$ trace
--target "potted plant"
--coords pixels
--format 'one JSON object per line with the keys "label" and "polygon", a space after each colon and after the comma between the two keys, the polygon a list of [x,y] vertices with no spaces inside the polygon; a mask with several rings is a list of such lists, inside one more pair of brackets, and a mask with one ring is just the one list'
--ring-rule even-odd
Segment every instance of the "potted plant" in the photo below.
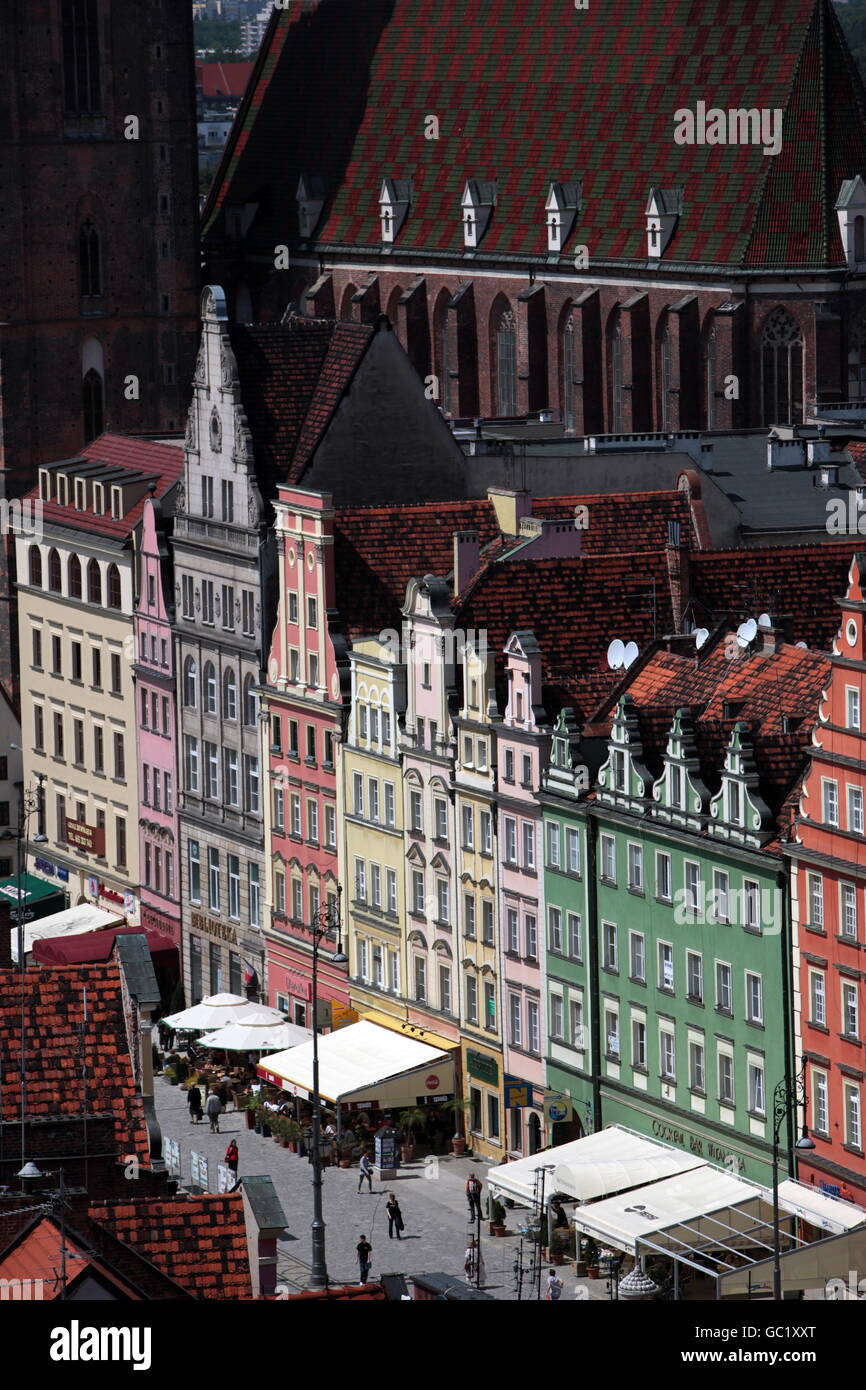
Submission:
{"label": "potted plant", "polygon": [[273,1112],[269,1112],[268,1124],[272,1138],[279,1144],[288,1143],[288,1138],[285,1127],[285,1121],[283,1117],[278,1114]]}
{"label": "potted plant", "polygon": [[285,1135],[284,1146],[293,1152],[297,1152],[298,1148],[298,1144],[301,1137],[301,1128],[297,1121],[287,1117],[283,1122]]}
{"label": "potted plant", "polygon": [[414,1130],[423,1126],[426,1122],[426,1114],[420,1107],[410,1107],[402,1111],[398,1117],[398,1121],[404,1137],[401,1146],[401,1159],[404,1163],[411,1161],[414,1156],[415,1146],[415,1137]]}
{"label": "potted plant", "polygon": [[464,1131],[464,1118],[467,1112],[471,1110],[471,1103],[468,1099],[457,1098],[445,1103],[442,1109],[453,1116],[455,1123],[455,1132],[451,1140],[452,1152],[456,1155],[461,1155],[465,1153],[467,1147],[467,1143]]}
{"label": "potted plant", "polygon": [[599,1262],[600,1254],[598,1245],[592,1237],[587,1237],[584,1242],[583,1247],[584,1260],[586,1265],[586,1274],[589,1279],[597,1279],[599,1275]]}
{"label": "potted plant", "polygon": [[498,1199],[494,1199],[491,1203],[490,1208],[489,1231],[492,1236],[504,1236],[506,1232],[505,1217],[505,1208]]}
{"label": "potted plant", "polygon": [[568,1260],[573,1259],[575,1255],[575,1237],[573,1231],[558,1229],[552,1233],[550,1248],[550,1255],[551,1263],[558,1265],[564,1264]]}
{"label": "potted plant", "polygon": [[342,1168],[349,1168],[351,1165],[353,1152],[355,1147],[355,1141],[354,1137],[351,1138],[343,1137],[337,1141],[338,1165]]}

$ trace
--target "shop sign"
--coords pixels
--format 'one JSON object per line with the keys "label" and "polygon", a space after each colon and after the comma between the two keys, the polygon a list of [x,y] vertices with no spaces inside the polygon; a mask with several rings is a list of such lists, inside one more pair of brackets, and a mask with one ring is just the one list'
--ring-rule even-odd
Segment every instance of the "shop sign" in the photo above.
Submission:
{"label": "shop sign", "polygon": [[332,1001],[331,1011],[332,1027],[335,1029],[347,1026],[359,1021],[359,1016],[358,1012],[351,1008],[348,1004]]}
{"label": "shop sign", "polygon": [[134,894],[130,892],[124,892],[123,899],[124,912],[131,916],[136,914],[136,899]]}
{"label": "shop sign", "polygon": [[545,1120],[551,1123],[559,1123],[572,1119],[573,1109],[570,1099],[558,1093],[546,1093],[544,1100],[544,1112]]}
{"label": "shop sign", "polygon": [[481,1080],[493,1086],[497,1085],[499,1080],[498,1065],[494,1058],[476,1051],[467,1049],[466,1056],[467,1071],[469,1075]]}
{"label": "shop sign", "polygon": [[311,1000],[312,994],[311,979],[294,972],[286,970],[284,974],[285,982],[284,988],[285,992],[307,1001]]}
{"label": "shop sign", "polygon": [[57,868],[57,876],[61,881],[68,882],[69,880],[69,871],[65,867],[59,866]]}
{"label": "shop sign", "polygon": [[233,926],[220,923],[197,912],[192,912],[190,916],[190,925],[192,929],[205,932],[229,943],[229,944],[237,945],[237,934]]}
{"label": "shop sign", "polygon": [[34,866],[37,871],[53,877],[56,871],[54,864],[42,858],[36,857],[34,861]]}
{"label": "shop sign", "polygon": [[693,1154],[725,1168],[732,1173],[744,1173],[745,1163],[742,1157],[729,1151],[721,1145],[703,1137],[654,1117],[651,1124],[652,1134],[664,1142],[687,1150]]}
{"label": "shop sign", "polygon": [[425,1087],[427,1091],[435,1091],[439,1089],[441,1083],[438,1075],[434,1074],[429,1074],[425,1080]]}
{"label": "shop sign", "polygon": [[506,1109],[528,1107],[532,1105],[532,1085],[519,1081],[506,1081],[504,1085],[504,1103]]}
{"label": "shop sign", "polygon": [[85,822],[71,819],[67,819],[67,841],[84,852],[100,858],[105,857],[105,827],[88,826]]}

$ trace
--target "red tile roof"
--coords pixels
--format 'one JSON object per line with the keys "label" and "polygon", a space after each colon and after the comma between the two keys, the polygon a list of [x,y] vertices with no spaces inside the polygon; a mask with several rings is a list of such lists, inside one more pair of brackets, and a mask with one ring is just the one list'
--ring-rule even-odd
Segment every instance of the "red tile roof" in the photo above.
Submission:
{"label": "red tile roof", "polygon": [[[383,177],[412,177],[412,202],[394,250],[463,257],[460,198],[467,179],[497,182],[497,203],[479,254],[487,258],[547,256],[544,202],[551,181],[582,182],[582,203],[569,246],[588,244],[593,263],[646,262],[645,207],[651,186],[683,189],[683,210],[665,261],[726,267],[844,265],[833,205],[843,180],[866,166],[866,120],[863,88],[828,0],[654,0],[624,5],[591,4],[586,11],[544,0],[490,0],[480,7],[461,0],[371,0],[351,7],[304,0],[273,16],[250,90],[206,204],[205,229],[224,203],[259,202],[256,238],[263,245],[297,236],[296,188],[300,174],[323,177],[330,199],[316,240],[319,247],[381,249],[378,196]],[[694,110],[700,100],[709,107],[783,110],[782,151],[765,157],[761,144],[675,144],[675,111]],[[430,113],[439,118],[439,139],[426,138]]]}
{"label": "red tile roof", "polygon": [[387,1296],[383,1287],[378,1284],[370,1283],[365,1285],[334,1285],[325,1290],[305,1290],[289,1295],[286,1301],[311,1300],[343,1300],[366,1301],[385,1301]]}
{"label": "red tile roof", "polygon": [[153,1262],[156,1267],[200,1298],[225,1299],[251,1299],[252,1293],[242,1194],[238,1192],[229,1194],[207,1194],[166,1199],[143,1199],[122,1204],[98,1203],[89,1208],[90,1217]]}
{"label": "red tile roof", "polygon": [[21,1050],[22,988],[26,1015],[27,1114],[31,1119],[81,1115],[84,1109],[78,1039],[83,1038],[83,1052],[87,1065],[87,1113],[113,1115],[118,1158],[134,1153],[142,1167],[150,1167],[149,1144],[142,1097],[136,1085],[125,1018],[119,964],[113,963],[46,970],[0,971],[0,1064],[4,1073],[0,1109],[4,1123],[20,1117],[19,1073]]}
{"label": "red tile roof", "polygon": [[221,96],[242,98],[246,89],[249,78],[254,68],[254,61],[231,62],[212,61],[208,62],[196,62],[196,81],[206,99],[213,99]]}
{"label": "red tile roof", "polygon": [[231,341],[238,363],[244,407],[253,437],[257,473],[264,496],[273,497],[278,483],[299,483],[314,450],[345,393],[367,349],[375,330],[371,326],[294,317],[283,325],[236,326],[231,329]]}
{"label": "red tile roof", "polygon": [[[120,469],[130,474],[143,474],[155,484],[154,497],[159,501],[177,481],[183,471],[184,453],[182,445],[168,445],[116,434],[106,433],[87,445],[76,458],[104,464],[113,470]],[[46,501],[42,504],[44,521],[94,533],[98,535],[122,539],[129,535],[142,519],[147,492],[120,518],[114,519],[109,513],[99,516],[92,509],[80,511],[73,506],[74,492],[67,506],[54,501]],[[68,471],[71,478],[75,475],[75,460],[68,460]],[[38,485],[27,496],[36,500],[39,496]],[[114,478],[115,483],[123,480]]]}

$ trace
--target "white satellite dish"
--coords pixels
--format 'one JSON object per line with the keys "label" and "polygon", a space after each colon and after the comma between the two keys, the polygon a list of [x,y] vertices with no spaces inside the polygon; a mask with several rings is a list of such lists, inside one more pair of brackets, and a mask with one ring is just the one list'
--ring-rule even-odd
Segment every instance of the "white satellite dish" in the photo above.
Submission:
{"label": "white satellite dish", "polygon": [[765,612],[758,617],[758,626],[761,628],[765,628],[769,629],[773,627],[771,616]]}
{"label": "white satellite dish", "polygon": [[626,645],[624,652],[624,664],[627,670],[631,666],[636,659],[639,653],[639,649],[636,643],[632,641]]}
{"label": "white satellite dish", "polygon": [[757,634],[758,628],[755,619],[749,619],[740,626],[737,631],[737,640],[740,646],[744,648],[747,647]]}
{"label": "white satellite dish", "polygon": [[709,630],[702,628],[696,629],[694,634],[696,643],[696,649],[700,650],[707,641],[709,634]]}
{"label": "white satellite dish", "polygon": [[808,649],[807,645],[804,641],[800,641],[796,643],[796,647],[803,649]]}
{"label": "white satellite dish", "polygon": [[614,639],[610,644],[607,651],[607,659],[609,667],[614,670],[622,669],[625,664],[625,648],[623,642],[619,639]]}

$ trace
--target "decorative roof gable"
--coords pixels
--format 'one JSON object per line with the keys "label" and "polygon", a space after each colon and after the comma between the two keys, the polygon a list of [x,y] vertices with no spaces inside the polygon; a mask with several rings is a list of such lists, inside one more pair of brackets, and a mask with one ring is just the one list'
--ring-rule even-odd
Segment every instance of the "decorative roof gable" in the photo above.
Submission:
{"label": "decorative roof gable", "polygon": [[612,723],[608,758],[598,772],[596,795],[598,803],[643,815],[651,778],[643,760],[643,746],[636,705],[631,695],[625,692],[619,699]]}
{"label": "decorative roof gable", "polygon": [[689,709],[681,707],[676,712],[668,737],[662,774],[654,783],[652,793],[654,803],[653,814],[655,819],[697,832],[701,829],[709,795],[708,790],[700,775],[700,767],[695,738],[694,723]]}
{"label": "decorative roof gable", "polygon": [[735,843],[759,847],[773,836],[773,819],[769,808],[758,792],[758,771],[755,763],[753,741],[748,725],[740,721],[734,725],[726,751],[721,789],[710,803],[709,835]]}

